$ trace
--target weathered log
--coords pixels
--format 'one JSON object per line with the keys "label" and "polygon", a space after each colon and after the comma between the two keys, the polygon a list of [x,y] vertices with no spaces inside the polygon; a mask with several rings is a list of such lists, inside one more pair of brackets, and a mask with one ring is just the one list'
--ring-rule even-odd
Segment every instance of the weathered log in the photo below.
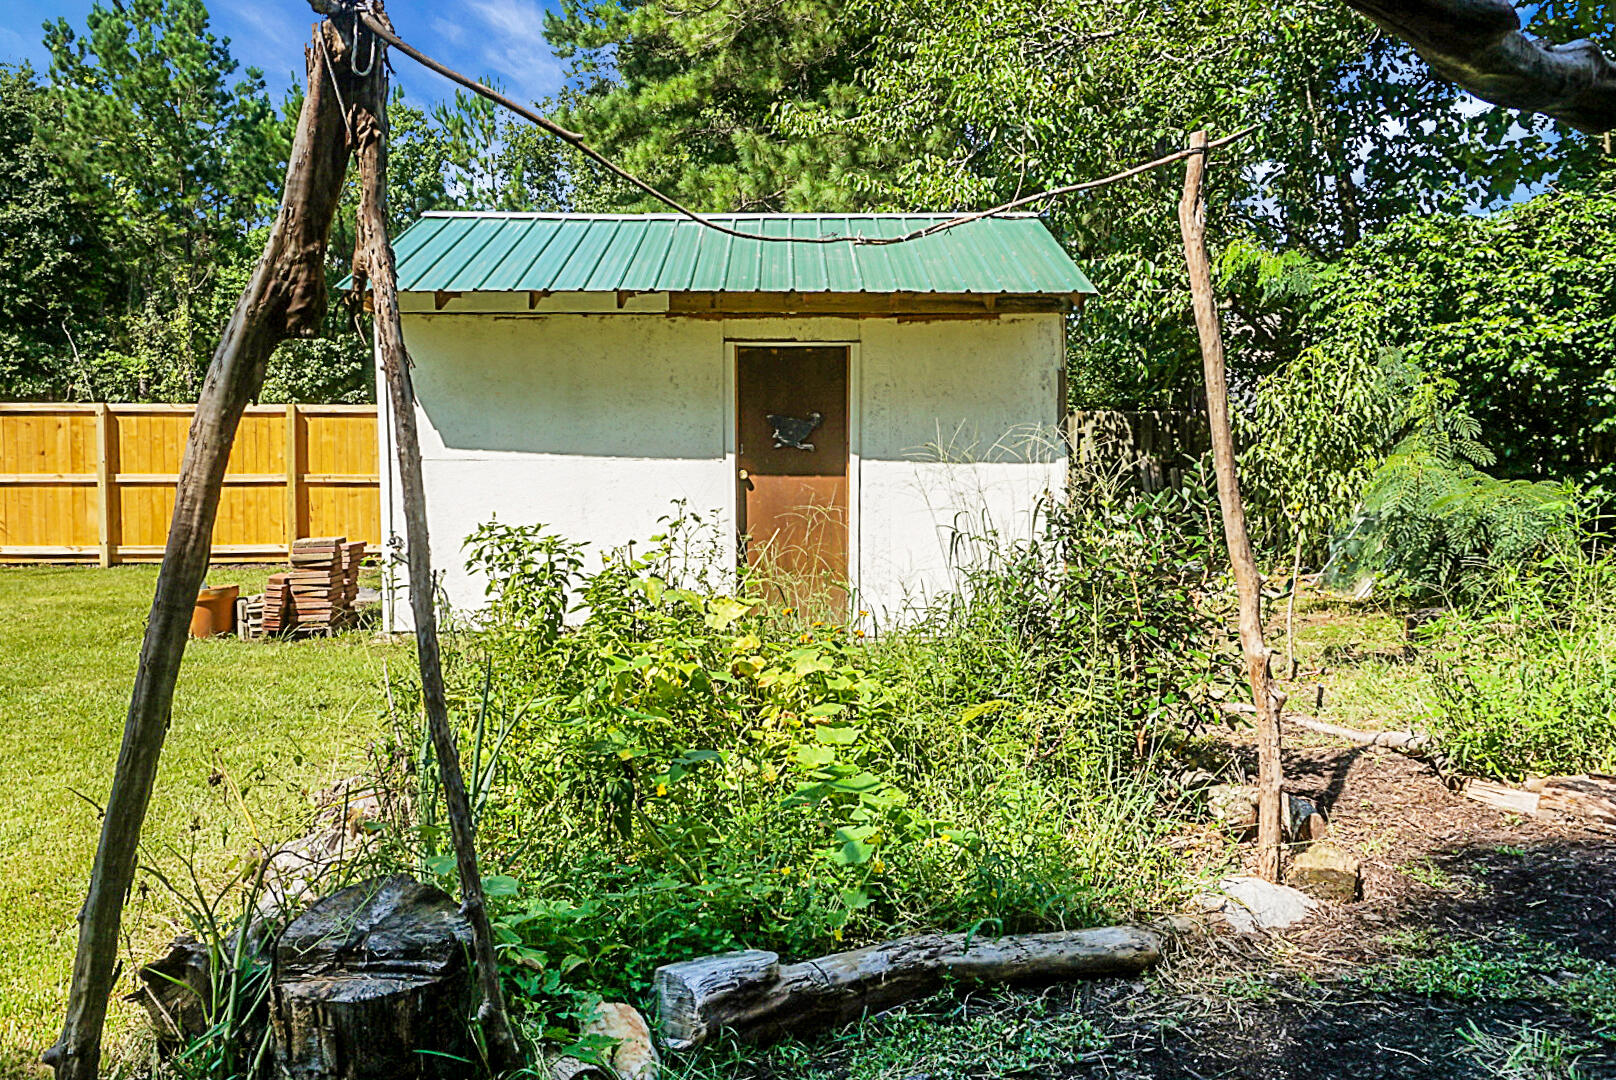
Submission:
{"label": "weathered log", "polygon": [[923,935],[783,966],[776,954],[755,949],[662,966],[654,976],[662,1038],[672,1049],[683,1050],[703,1044],[724,1028],[749,1041],[762,1041],[834,1026],[933,992],[952,981],[966,985],[1005,982],[1050,981],[1080,977],[1137,973],[1159,961],[1162,942],[1155,932],[1137,926],[1117,927],[993,938],[963,934]]}
{"label": "weathered log", "polygon": [[1410,44],[1438,75],[1455,83],[1486,101],[1512,109],[1544,113],[1586,133],[1595,134],[1616,129],[1616,68],[1590,39],[1552,45],[1524,34],[1519,16],[1511,0],[1345,0],[1346,5],[1363,13],[1381,27]]}
{"label": "weathered log", "polygon": [[[1360,746],[1389,748],[1415,756],[1422,756],[1433,750],[1434,742],[1429,735],[1412,731],[1367,731],[1334,724],[1297,712],[1283,711],[1282,716],[1284,721],[1315,732],[1340,738]],[[1255,707],[1246,703],[1221,703],[1218,707],[1220,711],[1231,714],[1253,714]]]}
{"label": "weathered log", "polygon": [[[427,728],[439,768],[462,898],[462,909],[472,933],[481,998],[477,1012],[490,1062],[496,1072],[516,1067],[521,1061],[505,1008],[475,844],[475,829],[459,759],[458,743],[449,722],[443,680],[426,503],[413,390],[398,303],[395,258],[387,233],[387,90],[385,45],[378,45],[374,73],[353,105],[354,125],[360,179],[354,277],[356,290],[369,283],[373,302],[375,349],[386,388],[397,458],[406,530],[406,555],[410,597]],[[373,33],[390,27],[379,3],[371,3],[365,22]]]}
{"label": "weathered log", "polygon": [[1502,811],[1530,815],[1553,812],[1607,825],[1616,825],[1616,777],[1594,774],[1587,775],[1538,778],[1519,788],[1481,779],[1468,779],[1462,790],[1466,797]]}
{"label": "weathered log", "polygon": [[1249,538],[1230,426],[1225,353],[1205,237],[1208,140],[1205,130],[1191,134],[1190,149],[1200,151],[1187,159],[1185,180],[1178,211],[1203,365],[1210,438],[1225,541],[1238,594],[1239,635],[1257,717],[1257,752],[1259,764],[1258,871],[1266,881],[1278,882],[1282,869],[1282,799],[1283,773],[1279,717],[1286,697],[1274,684],[1271,672],[1271,654],[1263,639],[1261,578]]}
{"label": "weathered log", "polygon": [[[1550,777],[1539,786],[1541,810],[1551,811],[1616,826],[1616,776],[1594,774],[1590,775]],[[1529,789],[1537,785],[1528,783]]]}
{"label": "weathered log", "polygon": [[473,1072],[474,1050],[468,1037],[470,929],[451,897],[436,888],[396,874],[351,886],[317,902],[288,926],[277,942],[270,1011],[277,1076],[293,1080],[398,1080],[463,1077]]}
{"label": "weathered log", "polygon": [[141,968],[139,975],[142,985],[140,990],[127,997],[147,1009],[160,1050],[166,1053],[183,1047],[204,1034],[209,1026],[214,1004],[210,954],[208,948],[194,937],[187,935],[175,940],[163,957]]}
{"label": "weathered log", "polygon": [[349,157],[339,96],[351,93],[358,81],[343,63],[327,63],[328,56],[346,60],[346,44],[329,22],[315,28],[315,46],[306,50],[307,80],[304,99],[289,159],[281,206],[258,264],[213,355],[186,443],[163,560],[145,631],[112,786],[106,804],[86,901],[81,911],[71,986],[61,1037],[41,1058],[61,1080],[97,1080],[103,1027],[113,983],[123,904],[133,882],[140,836],[170,717],[172,700],[195,600],[207,569],[222,480],[242,410],[259,392],[270,353],[281,340],[317,332],[326,307],[325,252]]}
{"label": "weathered log", "polygon": [[1538,813],[1541,797],[1539,793],[1510,787],[1504,784],[1475,778],[1471,778],[1464,783],[1462,791],[1466,797],[1501,811],[1529,815]]}

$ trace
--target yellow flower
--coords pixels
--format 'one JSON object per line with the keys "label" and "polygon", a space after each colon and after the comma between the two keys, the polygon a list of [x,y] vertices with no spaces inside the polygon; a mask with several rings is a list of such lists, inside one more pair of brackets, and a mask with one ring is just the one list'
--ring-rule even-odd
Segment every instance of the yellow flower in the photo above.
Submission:
{"label": "yellow flower", "polygon": [[843,939],[843,932],[841,928],[837,928],[833,930],[833,937],[837,942],[841,942]]}
{"label": "yellow flower", "polygon": [[789,615],[793,613],[794,609],[791,607],[785,607],[781,609],[781,613],[785,615]]}
{"label": "yellow flower", "polygon": [[784,875],[790,875],[793,871],[790,865],[778,868],[777,873]]}
{"label": "yellow flower", "polygon": [[823,621],[815,621],[811,623],[811,626],[816,628],[821,627],[825,625]]}
{"label": "yellow flower", "polygon": [[656,796],[666,796],[668,792],[667,784],[663,783],[658,783],[656,790]]}
{"label": "yellow flower", "polygon": [[877,874],[881,874],[885,872],[886,867],[884,861],[877,857],[872,864],[872,871]]}
{"label": "yellow flower", "polygon": [[863,638],[866,636],[866,632],[863,629],[856,631],[856,636],[859,638]]}
{"label": "yellow flower", "polygon": [[868,617],[869,613],[867,610],[861,610],[857,613],[859,617]]}
{"label": "yellow flower", "polygon": [[813,641],[813,636],[805,633],[799,636],[799,641],[803,643],[809,643]]}

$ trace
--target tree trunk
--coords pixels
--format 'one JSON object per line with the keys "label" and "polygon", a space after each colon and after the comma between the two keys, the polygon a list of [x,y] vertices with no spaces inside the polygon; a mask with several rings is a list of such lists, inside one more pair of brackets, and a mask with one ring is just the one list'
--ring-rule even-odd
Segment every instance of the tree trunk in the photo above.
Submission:
{"label": "tree trunk", "polygon": [[791,965],[781,965],[776,953],[761,951],[736,952],[660,967],[654,977],[662,1037],[672,1049],[682,1050],[701,1045],[726,1028],[746,1040],[761,1041],[837,1025],[936,991],[951,981],[966,984],[1066,979],[1075,977],[1137,973],[1160,960],[1161,940],[1154,932],[1136,927],[1117,927],[993,938],[963,934],[915,936]]}
{"label": "tree trunk", "polygon": [[333,92],[333,77],[351,93],[355,79],[327,67],[325,57],[347,55],[339,34],[326,22],[315,28],[326,44],[306,49],[307,89],[290,157],[281,207],[257,267],[226,328],[206,376],[181,467],[164,558],[146,628],[112,788],[107,801],[86,901],[79,917],[79,934],[62,1037],[42,1056],[61,1080],[95,1080],[98,1074],[102,1031],[113,980],[123,903],[132,886],[139,839],[169,721],[174,690],[194,604],[207,570],[221,483],[241,413],[260,388],[267,359],[280,340],[317,332],[327,299],[324,259],[332,220],[341,193],[348,153],[343,119]]}
{"label": "tree trunk", "polygon": [[[482,999],[477,1018],[483,1028],[491,1065],[496,1073],[517,1065],[519,1056],[504,1007],[499,974],[475,847],[475,831],[455,739],[447,714],[436,621],[435,593],[414,397],[398,306],[395,259],[387,234],[386,181],[387,160],[386,69],[385,45],[379,44],[374,78],[354,106],[354,127],[360,171],[360,197],[355,274],[356,289],[369,282],[373,303],[375,343],[386,387],[394,433],[405,520],[409,588],[425,710],[429,732],[439,764],[462,895],[462,910],[471,928]],[[374,11],[370,17],[385,23],[386,16]]]}
{"label": "tree trunk", "polygon": [[[1202,152],[1187,159],[1185,185],[1178,210],[1204,367],[1209,425],[1223,529],[1239,596],[1239,635],[1256,708],[1259,767],[1258,873],[1266,880],[1278,883],[1281,873],[1282,770],[1279,719],[1285,697],[1273,686],[1269,652],[1264,642],[1261,611],[1261,580],[1249,540],[1231,435],[1224,350],[1205,241],[1206,200],[1204,187],[1207,154]],[[1208,142],[1205,131],[1193,133],[1189,146],[1204,150]]]}

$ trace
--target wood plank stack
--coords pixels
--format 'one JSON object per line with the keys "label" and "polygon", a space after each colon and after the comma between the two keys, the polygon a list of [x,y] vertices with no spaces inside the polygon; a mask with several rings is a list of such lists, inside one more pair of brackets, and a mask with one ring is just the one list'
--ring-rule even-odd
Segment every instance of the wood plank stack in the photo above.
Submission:
{"label": "wood plank stack", "polygon": [[259,608],[259,636],[299,633],[328,633],[345,628],[353,622],[359,571],[365,552],[364,542],[350,542],[344,537],[301,538],[293,543],[291,554],[291,570],[270,575]]}

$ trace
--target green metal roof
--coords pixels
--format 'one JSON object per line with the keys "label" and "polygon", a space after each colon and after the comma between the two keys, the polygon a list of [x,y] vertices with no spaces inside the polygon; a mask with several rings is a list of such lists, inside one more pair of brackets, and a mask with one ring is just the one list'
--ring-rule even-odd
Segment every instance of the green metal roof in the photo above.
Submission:
{"label": "green metal roof", "polygon": [[[675,215],[559,215],[500,213],[429,213],[395,239],[399,289],[405,292],[551,291],[889,293],[1056,295],[1090,294],[1097,291],[1038,219],[1028,215],[984,218],[899,245],[799,244],[736,238]],[[894,237],[949,219],[942,215],[877,214],[845,215],[730,214],[710,217],[732,228],[771,237]]]}

